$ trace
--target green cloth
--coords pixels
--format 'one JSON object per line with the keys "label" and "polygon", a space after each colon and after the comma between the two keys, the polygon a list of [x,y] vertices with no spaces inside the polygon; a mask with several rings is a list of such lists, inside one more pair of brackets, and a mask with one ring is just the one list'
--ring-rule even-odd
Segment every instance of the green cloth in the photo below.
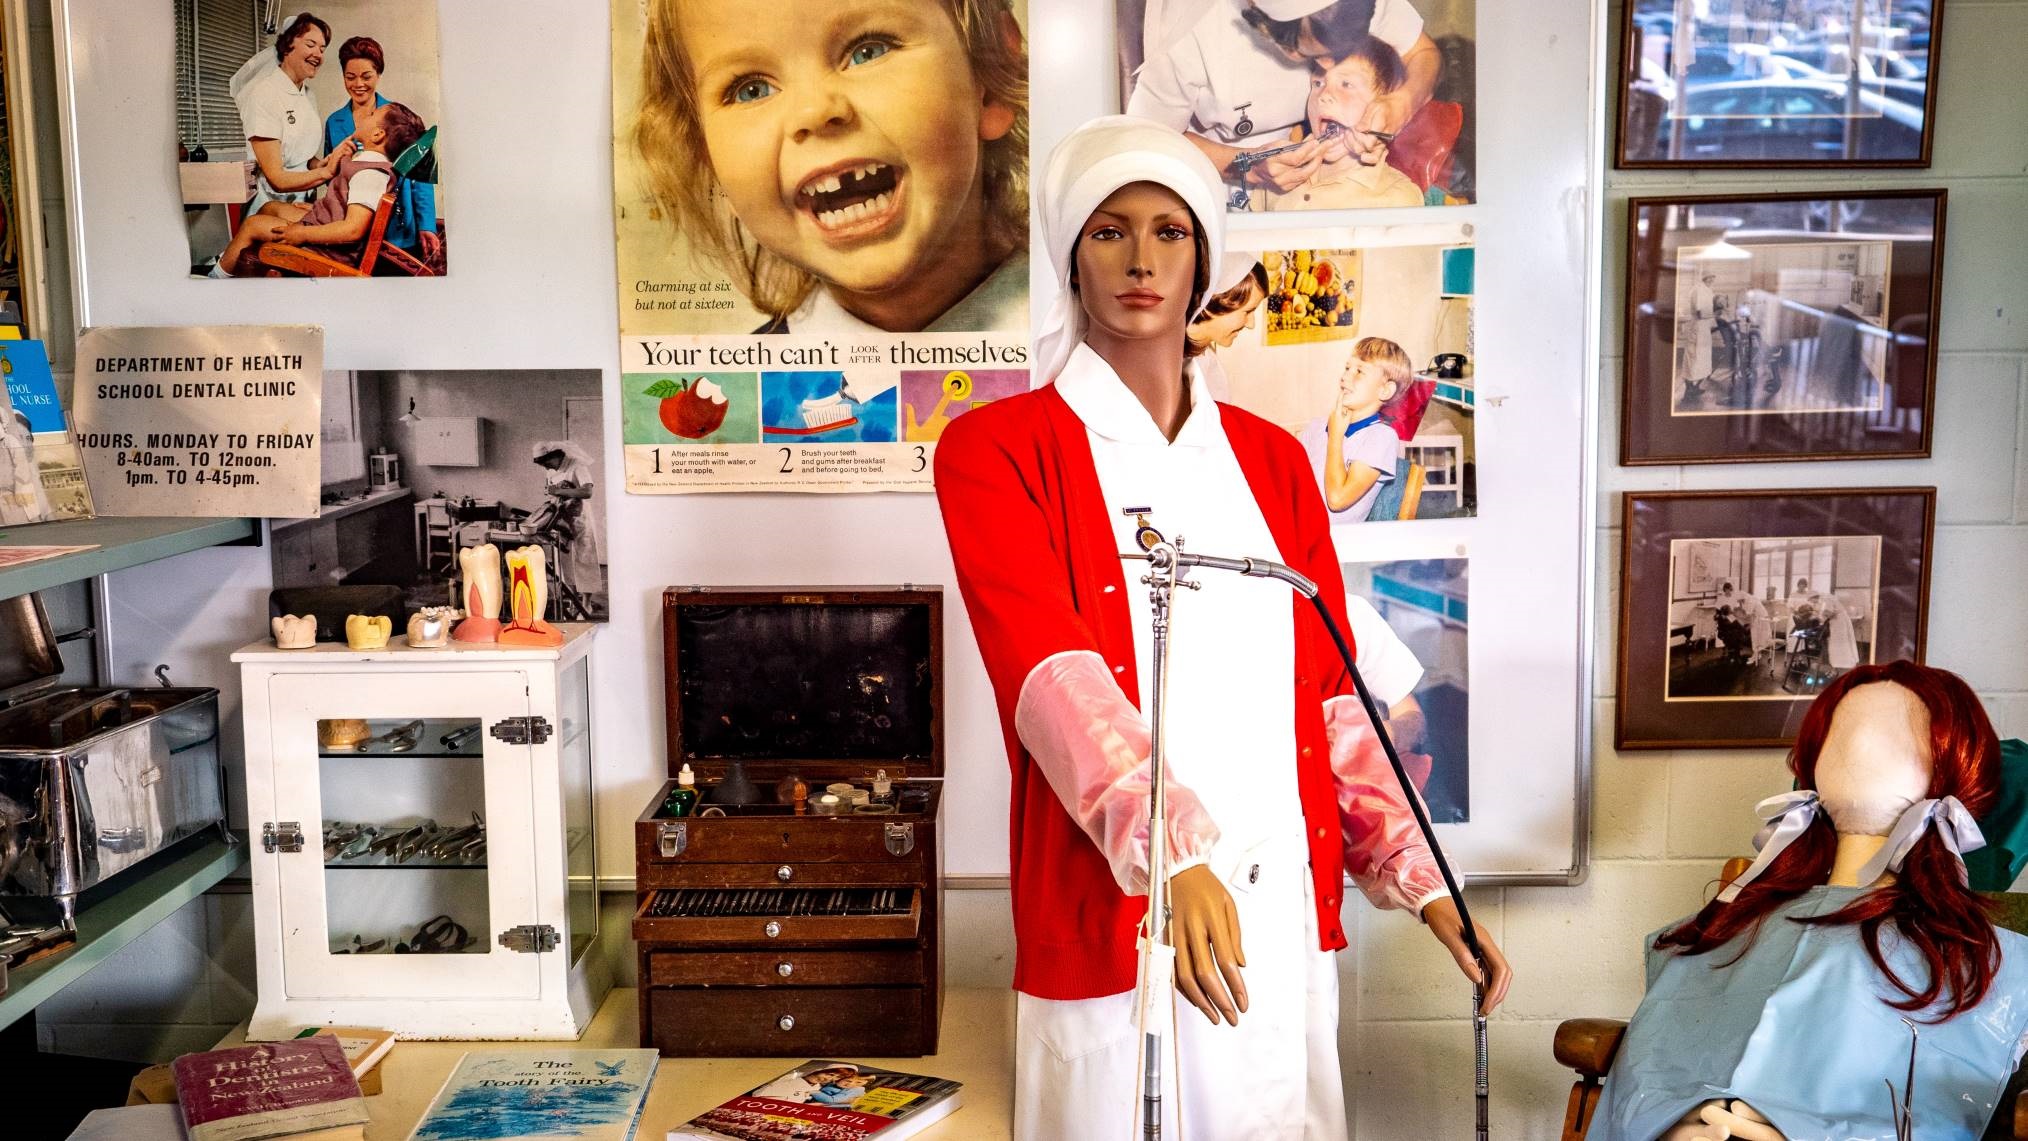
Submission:
{"label": "green cloth", "polygon": [[2007,892],[2028,866],[2028,743],[2018,739],[2001,741],[2001,791],[1995,806],[1978,822],[1987,844],[1964,857],[1973,890],[1985,892]]}

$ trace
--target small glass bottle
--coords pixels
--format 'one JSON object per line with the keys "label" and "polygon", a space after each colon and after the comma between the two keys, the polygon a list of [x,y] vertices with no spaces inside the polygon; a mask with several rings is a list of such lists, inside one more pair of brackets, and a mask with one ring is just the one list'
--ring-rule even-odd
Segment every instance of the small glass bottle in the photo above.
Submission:
{"label": "small glass bottle", "polygon": [[683,817],[689,815],[697,802],[699,794],[695,784],[695,774],[686,762],[679,771],[676,787],[670,791],[661,808],[661,815],[667,817]]}
{"label": "small glass bottle", "polygon": [[873,779],[872,786],[871,803],[890,805],[895,803],[892,783],[885,769],[878,769]]}
{"label": "small glass bottle", "polygon": [[791,772],[780,779],[775,788],[777,804],[793,805],[795,814],[802,815],[806,813],[810,790],[809,784],[798,774]]}

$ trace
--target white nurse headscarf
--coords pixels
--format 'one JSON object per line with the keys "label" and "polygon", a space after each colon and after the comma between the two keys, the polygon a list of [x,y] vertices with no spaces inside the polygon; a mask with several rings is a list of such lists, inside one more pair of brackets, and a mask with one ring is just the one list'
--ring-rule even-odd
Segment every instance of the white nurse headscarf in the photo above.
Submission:
{"label": "white nurse headscarf", "polygon": [[1338,0],[1253,0],[1253,4],[1270,18],[1279,21],[1291,21],[1316,14],[1334,5]]}
{"label": "white nurse headscarf", "polygon": [[[1196,215],[1210,257],[1221,260],[1226,218],[1225,185],[1207,157],[1177,131],[1145,119],[1122,115],[1103,117],[1087,122],[1060,141],[1047,160],[1039,194],[1040,221],[1057,287],[1055,301],[1038,326],[1035,368],[1031,372],[1031,387],[1040,387],[1056,378],[1086,333],[1086,314],[1069,284],[1078,235],[1094,210],[1117,189],[1136,182],[1153,182],[1173,190]],[[1252,257],[1215,263],[1204,300],[1235,285],[1251,268]]]}

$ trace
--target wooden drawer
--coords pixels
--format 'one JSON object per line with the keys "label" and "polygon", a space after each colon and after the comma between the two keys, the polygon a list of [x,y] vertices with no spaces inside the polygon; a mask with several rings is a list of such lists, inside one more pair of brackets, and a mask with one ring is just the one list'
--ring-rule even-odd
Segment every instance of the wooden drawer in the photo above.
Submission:
{"label": "wooden drawer", "polygon": [[664,950],[645,947],[641,986],[870,986],[919,984],[923,982],[923,953],[917,948],[839,952],[784,948],[778,951],[701,952]]}
{"label": "wooden drawer", "polygon": [[[637,869],[655,864],[698,863],[765,863],[782,861],[889,864],[922,867],[925,855],[933,847],[934,816],[914,815],[829,817],[781,815],[750,817],[687,817],[681,820],[645,819],[637,822]],[[890,850],[889,826],[899,828],[895,842],[901,853]],[[665,828],[673,835],[666,846],[662,838]]]}
{"label": "wooden drawer", "polygon": [[637,870],[637,887],[642,890],[664,887],[750,887],[828,885],[922,885],[926,882],[924,866],[915,859],[892,861],[884,864],[811,862],[787,858],[774,863],[680,863],[645,865]]}
{"label": "wooden drawer", "polygon": [[[642,893],[632,929],[634,939],[644,942],[753,946],[869,942],[913,941],[921,928],[923,897],[921,890],[906,889],[908,909],[887,914],[777,914],[721,915],[702,914],[673,916],[656,914],[659,898],[671,892],[667,889]],[[725,893],[736,897],[737,888]]]}
{"label": "wooden drawer", "polygon": [[786,1057],[920,1056],[929,1044],[924,1037],[924,989],[916,987],[709,988],[656,987],[644,996],[649,1028],[643,1042],[670,1056],[701,1057],[777,1056]]}

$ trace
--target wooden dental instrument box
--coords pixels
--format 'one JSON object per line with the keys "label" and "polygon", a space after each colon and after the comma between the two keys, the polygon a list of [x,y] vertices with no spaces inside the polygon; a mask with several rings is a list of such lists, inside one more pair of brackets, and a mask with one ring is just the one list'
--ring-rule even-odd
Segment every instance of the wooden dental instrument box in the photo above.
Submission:
{"label": "wooden dental instrument box", "polygon": [[[939,587],[731,588],[669,587],[662,605],[668,780],[636,821],[636,919],[641,1042],[667,1056],[921,1056],[936,1051],[942,1002],[942,864],[937,825],[944,769],[943,733],[942,593]],[[694,771],[700,800],[677,816],[667,803],[685,763]],[[884,796],[875,791],[881,770],[892,781]],[[808,792],[804,804],[794,803],[798,779]]]}

